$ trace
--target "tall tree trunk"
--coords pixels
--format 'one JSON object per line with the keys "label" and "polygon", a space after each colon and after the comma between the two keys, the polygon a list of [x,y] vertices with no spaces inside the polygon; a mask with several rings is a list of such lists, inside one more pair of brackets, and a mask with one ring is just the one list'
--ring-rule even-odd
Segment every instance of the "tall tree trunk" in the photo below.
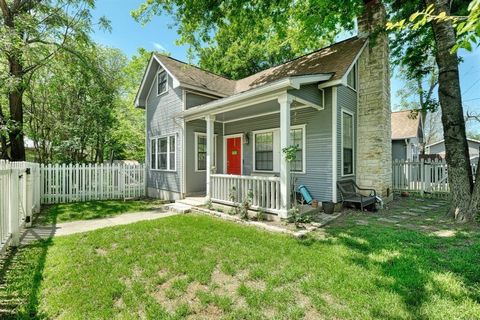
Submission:
{"label": "tall tree trunk", "polygon": [[[15,87],[9,90],[8,96],[10,115],[10,119],[14,121],[14,127],[9,132],[10,148],[11,152],[10,157],[12,161],[25,161],[25,151],[23,135],[23,103],[24,85],[23,80],[24,72],[21,60],[22,53],[21,50],[12,49],[8,54],[8,60],[10,76],[14,78],[15,82]],[[19,32],[16,28],[14,18],[15,14],[20,14],[16,11],[18,8],[19,2],[15,1],[12,5],[12,8],[8,7],[7,1],[1,0],[0,3],[0,7],[3,17],[3,21],[5,26],[10,32],[15,33]],[[19,33],[22,35],[23,31]]]}
{"label": "tall tree trunk", "polygon": [[[459,61],[456,53],[452,53],[451,50],[455,44],[456,40],[456,36],[455,31],[450,22],[432,22],[433,31],[437,48],[436,60],[439,70],[439,100],[442,111],[442,122],[444,129],[444,134],[446,154],[446,159],[448,166],[448,177],[452,198],[452,202],[449,212],[450,216],[461,222],[473,221],[475,212],[472,208],[471,200],[473,185],[473,181],[469,158],[468,145],[466,138],[465,123],[462,104],[458,65]],[[433,4],[435,8],[436,14],[444,12],[449,16],[450,12],[448,0],[426,0],[427,5]]]}
{"label": "tall tree trunk", "polygon": [[13,129],[9,133],[9,138],[11,145],[11,161],[25,161],[25,148],[24,144],[23,123],[23,88],[18,88],[13,91],[9,93],[9,97],[10,119],[15,122]]}

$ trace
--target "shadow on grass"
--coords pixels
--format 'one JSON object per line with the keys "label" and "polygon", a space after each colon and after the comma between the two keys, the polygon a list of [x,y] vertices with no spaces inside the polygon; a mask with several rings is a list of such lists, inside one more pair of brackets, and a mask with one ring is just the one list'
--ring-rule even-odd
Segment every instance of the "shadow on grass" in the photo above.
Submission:
{"label": "shadow on grass", "polygon": [[34,227],[26,229],[20,237],[20,246],[18,247],[9,249],[3,257],[0,257],[0,319],[47,319],[47,316],[40,313],[38,309],[39,305],[39,296],[47,254],[50,246],[52,245],[56,227],[56,217],[52,218],[51,225],[44,227],[38,227],[39,218],[38,215],[34,222]]}
{"label": "shadow on grass", "polygon": [[154,210],[165,203],[165,201],[150,199],[146,199],[142,200],[125,201],[121,200],[95,201],[59,204],[46,207],[42,210],[41,217],[41,224],[49,224],[54,221],[58,222],[62,222],[82,220],[87,220],[111,217],[117,215],[129,212],[134,212]]}
{"label": "shadow on grass", "polygon": [[[480,303],[480,246],[480,236],[478,232],[470,233],[470,241],[466,241],[464,232],[448,239],[437,237],[429,233],[406,229],[401,226],[386,226],[374,223],[367,226],[356,226],[352,228],[348,221],[344,225],[340,224],[327,229],[331,241],[344,246],[356,253],[347,259],[363,269],[376,273],[380,272],[381,277],[376,279],[375,286],[397,294],[403,301],[413,318],[421,318],[425,308],[438,299],[450,302],[469,299],[475,303]],[[382,314],[383,309],[374,311],[373,317],[388,317],[388,314]],[[440,213],[438,219],[442,218]]]}

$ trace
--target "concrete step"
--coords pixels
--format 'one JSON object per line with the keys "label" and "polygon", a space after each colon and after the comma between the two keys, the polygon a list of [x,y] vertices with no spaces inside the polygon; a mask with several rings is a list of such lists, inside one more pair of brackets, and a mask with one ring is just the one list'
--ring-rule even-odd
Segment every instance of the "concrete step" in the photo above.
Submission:
{"label": "concrete step", "polygon": [[179,200],[176,200],[175,203],[177,203],[192,206],[201,206],[206,204],[206,198],[204,197],[187,197],[187,198]]}
{"label": "concrete step", "polygon": [[179,203],[175,202],[177,203],[174,203],[167,205],[168,210],[174,212],[182,214],[191,212],[192,206],[187,204]]}

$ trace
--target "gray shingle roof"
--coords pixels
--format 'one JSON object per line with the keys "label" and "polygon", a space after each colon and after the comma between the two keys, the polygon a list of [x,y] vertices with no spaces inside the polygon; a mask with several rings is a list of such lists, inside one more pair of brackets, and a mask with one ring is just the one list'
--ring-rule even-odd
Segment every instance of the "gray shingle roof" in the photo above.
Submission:
{"label": "gray shingle roof", "polygon": [[229,96],[249,90],[287,77],[307,75],[332,73],[333,77],[329,80],[338,80],[342,78],[352,64],[365,43],[366,39],[354,37],[297,58],[280,65],[265,70],[245,78],[236,81],[228,79],[175,59],[159,54],[155,55],[178,80],[182,84],[191,86],[197,88],[211,91],[223,96]]}

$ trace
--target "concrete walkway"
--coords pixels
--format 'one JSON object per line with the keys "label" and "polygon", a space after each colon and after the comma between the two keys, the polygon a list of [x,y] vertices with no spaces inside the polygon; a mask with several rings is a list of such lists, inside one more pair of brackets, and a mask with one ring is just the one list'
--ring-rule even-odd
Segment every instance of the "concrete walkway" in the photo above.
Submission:
{"label": "concrete walkway", "polygon": [[54,225],[36,226],[25,230],[21,237],[21,244],[26,244],[32,241],[43,239],[47,239],[56,236],[64,236],[84,232],[91,231],[103,228],[134,223],[137,222],[157,219],[167,217],[178,214],[177,212],[173,212],[167,207],[155,210],[143,212],[127,213],[112,217],[99,219],[85,220],[61,223]]}

